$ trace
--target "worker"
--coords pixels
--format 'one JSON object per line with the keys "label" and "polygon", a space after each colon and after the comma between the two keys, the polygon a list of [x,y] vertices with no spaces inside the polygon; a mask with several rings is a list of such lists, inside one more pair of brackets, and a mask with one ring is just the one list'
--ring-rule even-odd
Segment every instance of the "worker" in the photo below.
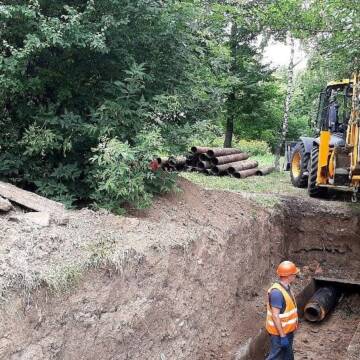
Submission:
{"label": "worker", "polygon": [[273,284],[268,291],[267,317],[266,322],[266,329],[270,336],[271,344],[270,352],[266,360],[294,360],[293,347],[293,343],[294,333],[298,326],[298,317],[296,301],[294,296],[291,290],[290,285],[295,279],[299,271],[293,262],[288,261],[284,261],[277,267],[277,274],[279,277],[279,281]]}

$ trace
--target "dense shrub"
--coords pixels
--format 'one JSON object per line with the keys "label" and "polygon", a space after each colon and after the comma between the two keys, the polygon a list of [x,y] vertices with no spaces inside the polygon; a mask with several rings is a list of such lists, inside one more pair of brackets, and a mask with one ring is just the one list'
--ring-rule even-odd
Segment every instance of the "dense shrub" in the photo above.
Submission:
{"label": "dense shrub", "polygon": [[169,125],[162,129],[163,136],[167,144],[166,150],[171,154],[185,153],[190,150],[191,147],[195,145],[214,146],[223,146],[223,129],[212,121],[200,121],[193,124],[189,123],[186,123],[182,125]]}
{"label": "dense shrub", "polygon": [[[210,66],[211,46],[216,45],[212,37],[201,31],[207,27],[204,7],[194,6],[191,2],[142,0],[124,1],[103,0],[99,1],[2,1],[0,16],[2,27],[0,44],[0,178],[70,205],[95,200],[98,205],[118,209],[122,201],[143,207],[150,202],[151,194],[168,188],[168,176],[160,173],[152,174],[147,167],[147,161],[160,152],[167,153],[178,140],[168,134],[167,141],[171,147],[154,148],[142,134],[152,124],[157,124],[164,136],[167,128],[183,129],[184,139],[195,132],[194,122],[209,118],[216,118],[216,113],[210,106],[219,109],[220,93],[213,90],[217,82],[207,81],[213,70]],[[202,56],[209,48],[209,57]],[[222,61],[219,57],[217,64],[221,67]],[[161,138],[159,131],[155,137]]]}
{"label": "dense shrub", "polygon": [[[153,156],[186,152],[194,144],[216,146],[223,146],[223,126],[230,115],[234,122],[234,134],[243,139],[260,139],[274,144],[281,117],[283,91],[261,59],[261,47],[256,46],[258,34],[263,30],[255,1],[240,7],[236,3],[224,2],[136,0],[85,0],[37,0],[25,1],[5,0],[1,2],[0,21],[0,178],[70,205],[94,203],[118,211],[125,202],[140,207],[148,205],[154,193],[168,189],[174,180],[163,172],[152,173],[147,166]],[[262,145],[249,145],[243,149],[256,154],[265,151]],[[233,30],[229,33],[230,22]]]}
{"label": "dense shrub", "polygon": [[175,180],[175,175],[164,172],[160,169],[157,171],[152,171],[149,166],[150,161],[154,158],[153,154],[162,152],[162,141],[158,131],[150,131],[148,132],[142,132],[135,138],[135,145],[131,147],[128,143],[122,142],[115,138],[111,139],[104,139],[94,151],[94,155],[91,159],[92,164],[91,177],[92,198],[97,206],[105,208],[118,213],[122,212],[124,204],[130,204],[138,208],[144,208],[150,205],[154,193],[159,193],[168,191],[173,187]]}

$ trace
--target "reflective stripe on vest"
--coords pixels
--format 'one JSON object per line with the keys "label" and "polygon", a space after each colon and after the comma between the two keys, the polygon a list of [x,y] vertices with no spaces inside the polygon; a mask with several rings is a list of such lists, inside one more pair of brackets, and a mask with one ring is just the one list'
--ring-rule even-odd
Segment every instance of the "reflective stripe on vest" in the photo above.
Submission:
{"label": "reflective stripe on vest", "polygon": [[273,335],[279,335],[274,323],[272,315],[271,307],[269,301],[270,292],[274,289],[279,290],[282,294],[285,300],[285,308],[284,313],[280,314],[279,315],[283,330],[286,335],[296,330],[298,326],[298,316],[296,303],[293,296],[289,294],[283,286],[275,282],[268,291],[267,315],[266,324],[266,328],[269,333]]}

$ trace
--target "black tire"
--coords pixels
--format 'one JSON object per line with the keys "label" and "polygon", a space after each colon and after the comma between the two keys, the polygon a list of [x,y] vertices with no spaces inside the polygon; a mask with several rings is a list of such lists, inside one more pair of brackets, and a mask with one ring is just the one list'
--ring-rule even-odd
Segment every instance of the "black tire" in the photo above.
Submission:
{"label": "black tire", "polygon": [[[302,141],[301,143],[297,144],[294,149],[291,156],[290,167],[290,176],[293,186],[300,188],[306,188],[308,183],[308,167],[310,158],[310,154],[305,151],[305,147]],[[293,169],[294,162],[298,162],[298,169]]]}
{"label": "black tire", "polygon": [[311,151],[310,166],[310,171],[308,181],[308,194],[312,197],[323,197],[327,194],[327,190],[326,188],[318,187],[316,184],[317,175],[318,169],[319,147],[317,144],[314,144]]}

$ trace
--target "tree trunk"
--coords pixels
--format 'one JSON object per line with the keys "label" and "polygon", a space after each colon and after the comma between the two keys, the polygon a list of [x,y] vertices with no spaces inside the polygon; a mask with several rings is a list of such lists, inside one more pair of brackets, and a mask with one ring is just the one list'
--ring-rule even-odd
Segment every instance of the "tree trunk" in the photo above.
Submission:
{"label": "tree trunk", "polygon": [[288,131],[289,111],[293,93],[293,86],[294,64],[294,57],[295,49],[294,40],[292,36],[290,38],[291,52],[289,65],[288,70],[288,76],[287,91],[285,100],[284,111],[282,130],[275,152],[275,167],[276,171],[280,171],[280,162],[281,148],[282,150]]}
{"label": "tree trunk", "polygon": [[224,147],[227,148],[231,148],[232,146],[232,142],[234,126],[234,120],[233,103],[235,99],[235,95],[233,91],[228,97],[228,101],[227,99],[228,105],[227,113],[226,130],[225,134]]}
{"label": "tree trunk", "polygon": [[[227,114],[225,135],[224,146],[226,148],[232,147],[233,132],[234,128],[235,108],[236,108],[235,103],[236,98],[235,89],[232,89],[231,93],[228,95],[227,102]],[[238,44],[237,37],[238,30],[237,25],[234,20],[231,25],[231,29],[229,42],[231,50],[232,58],[231,73],[236,75],[237,63],[237,48]]]}

